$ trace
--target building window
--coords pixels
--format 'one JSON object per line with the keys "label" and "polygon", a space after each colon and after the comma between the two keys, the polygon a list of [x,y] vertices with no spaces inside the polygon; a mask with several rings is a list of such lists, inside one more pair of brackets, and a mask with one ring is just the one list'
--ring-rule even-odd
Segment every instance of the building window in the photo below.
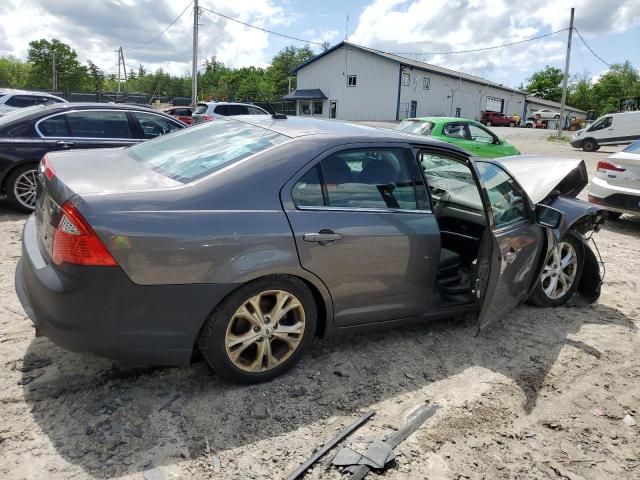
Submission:
{"label": "building window", "polygon": [[347,78],[347,86],[351,87],[355,87],[357,84],[357,76],[355,75],[348,75]]}
{"label": "building window", "polygon": [[409,86],[410,84],[410,74],[408,73],[403,73],[402,76],[402,80],[403,86]]}
{"label": "building window", "polygon": [[322,115],[323,111],[323,102],[313,102],[313,114],[316,115]]}
{"label": "building window", "polygon": [[311,107],[309,102],[303,102],[305,103],[301,103],[300,107],[302,115],[310,115],[311,113]]}
{"label": "building window", "polygon": [[430,88],[430,78],[428,77],[423,77],[423,89],[425,90],[429,90]]}

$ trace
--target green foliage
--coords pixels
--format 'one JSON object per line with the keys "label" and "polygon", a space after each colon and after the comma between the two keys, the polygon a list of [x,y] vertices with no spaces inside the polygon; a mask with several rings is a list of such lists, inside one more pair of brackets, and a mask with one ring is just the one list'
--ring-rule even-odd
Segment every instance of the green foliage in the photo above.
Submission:
{"label": "green foliage", "polygon": [[544,99],[558,102],[561,101],[562,93],[562,89],[563,73],[561,69],[547,65],[544,69],[534,73],[527,81],[528,81],[524,88],[526,92]]}
{"label": "green foliage", "polygon": [[55,63],[58,74],[58,90],[75,90],[82,89],[87,79],[87,68],[79,63],[76,52],[68,45],[56,39],[49,41],[45,39],[29,42],[28,61],[31,65],[29,79],[30,88],[39,89],[51,89],[53,81],[53,60],[55,54]]}

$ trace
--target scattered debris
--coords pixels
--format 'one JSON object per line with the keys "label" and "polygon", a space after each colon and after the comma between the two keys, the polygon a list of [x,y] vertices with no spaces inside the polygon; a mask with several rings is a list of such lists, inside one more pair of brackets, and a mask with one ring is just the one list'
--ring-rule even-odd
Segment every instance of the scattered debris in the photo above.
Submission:
{"label": "scattered debris", "polygon": [[289,393],[289,397],[295,398],[304,396],[308,393],[307,392],[306,388],[302,386],[292,389]]}
{"label": "scattered debris", "polygon": [[143,471],[142,474],[144,480],[165,480],[165,476],[163,472],[163,471],[156,467],[152,467]]}
{"label": "scattered debris", "polygon": [[251,411],[251,415],[253,418],[260,419],[265,419],[269,416],[266,405],[265,405],[261,403],[255,403]]}
{"label": "scattered debris", "polygon": [[167,409],[177,400],[182,396],[180,394],[176,394],[168,401],[160,407],[159,411],[162,411]]}
{"label": "scattered debris", "polygon": [[330,440],[326,443],[287,477],[287,480],[294,480],[298,478],[312,465],[321,457],[342,440],[366,422],[370,418],[374,415],[373,410],[364,414],[351,424],[342,430]]}
{"label": "scattered debris", "polygon": [[355,446],[343,446],[336,454],[331,463],[336,466],[367,465],[374,469],[383,469],[387,464],[395,459],[396,455],[392,448],[386,442],[376,439],[357,442],[357,445],[365,448],[358,448]]}
{"label": "scattered debris", "polygon": [[624,424],[628,426],[634,426],[636,425],[636,421],[635,420],[631,415],[627,414],[626,414],[622,421],[623,421]]}
{"label": "scattered debris", "polygon": [[604,416],[605,414],[604,410],[600,407],[597,407],[591,410],[591,414],[595,416]]}

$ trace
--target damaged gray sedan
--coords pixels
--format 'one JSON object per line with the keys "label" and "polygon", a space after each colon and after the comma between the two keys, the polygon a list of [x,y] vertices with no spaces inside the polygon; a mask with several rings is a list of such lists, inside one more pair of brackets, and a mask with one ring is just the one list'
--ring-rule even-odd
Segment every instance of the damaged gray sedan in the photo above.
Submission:
{"label": "damaged gray sedan", "polygon": [[580,160],[522,156],[489,160],[476,158],[458,147],[427,138],[339,122],[315,119],[248,116],[238,119],[222,119],[129,148],[51,153],[41,163],[36,211],[25,224],[22,256],[16,272],[16,291],[38,332],[63,347],[131,361],[174,365],[188,363],[197,348],[220,376],[236,382],[257,382],[277,377],[296,363],[315,336],[329,336],[475,313],[480,330],[526,300],[541,306],[559,306],[578,293],[591,303],[598,299],[601,282],[599,263],[586,241],[604,223],[604,212],[574,197],[587,183],[585,164]]}

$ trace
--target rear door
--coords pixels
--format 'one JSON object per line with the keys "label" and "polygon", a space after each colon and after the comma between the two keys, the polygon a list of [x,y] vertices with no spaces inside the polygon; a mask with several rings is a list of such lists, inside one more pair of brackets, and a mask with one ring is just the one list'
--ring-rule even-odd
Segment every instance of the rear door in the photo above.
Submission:
{"label": "rear door", "polygon": [[535,278],[537,265],[542,254],[543,240],[543,230],[534,220],[531,202],[527,198],[523,190],[507,172],[496,164],[475,160],[474,165],[483,190],[483,201],[490,212],[489,218],[490,224],[486,230],[482,241],[478,267],[479,275],[473,292],[481,303],[481,309],[478,319],[478,327],[482,329],[503,316],[524,300]]}
{"label": "rear door", "polygon": [[438,226],[429,206],[426,190],[416,162],[408,146],[399,147],[395,144],[369,144],[334,150],[320,158],[290,181],[282,190],[283,204],[292,228],[302,267],[319,277],[329,289],[333,300],[335,322],[338,327],[420,316],[424,313],[434,286],[439,257],[440,243]]}

